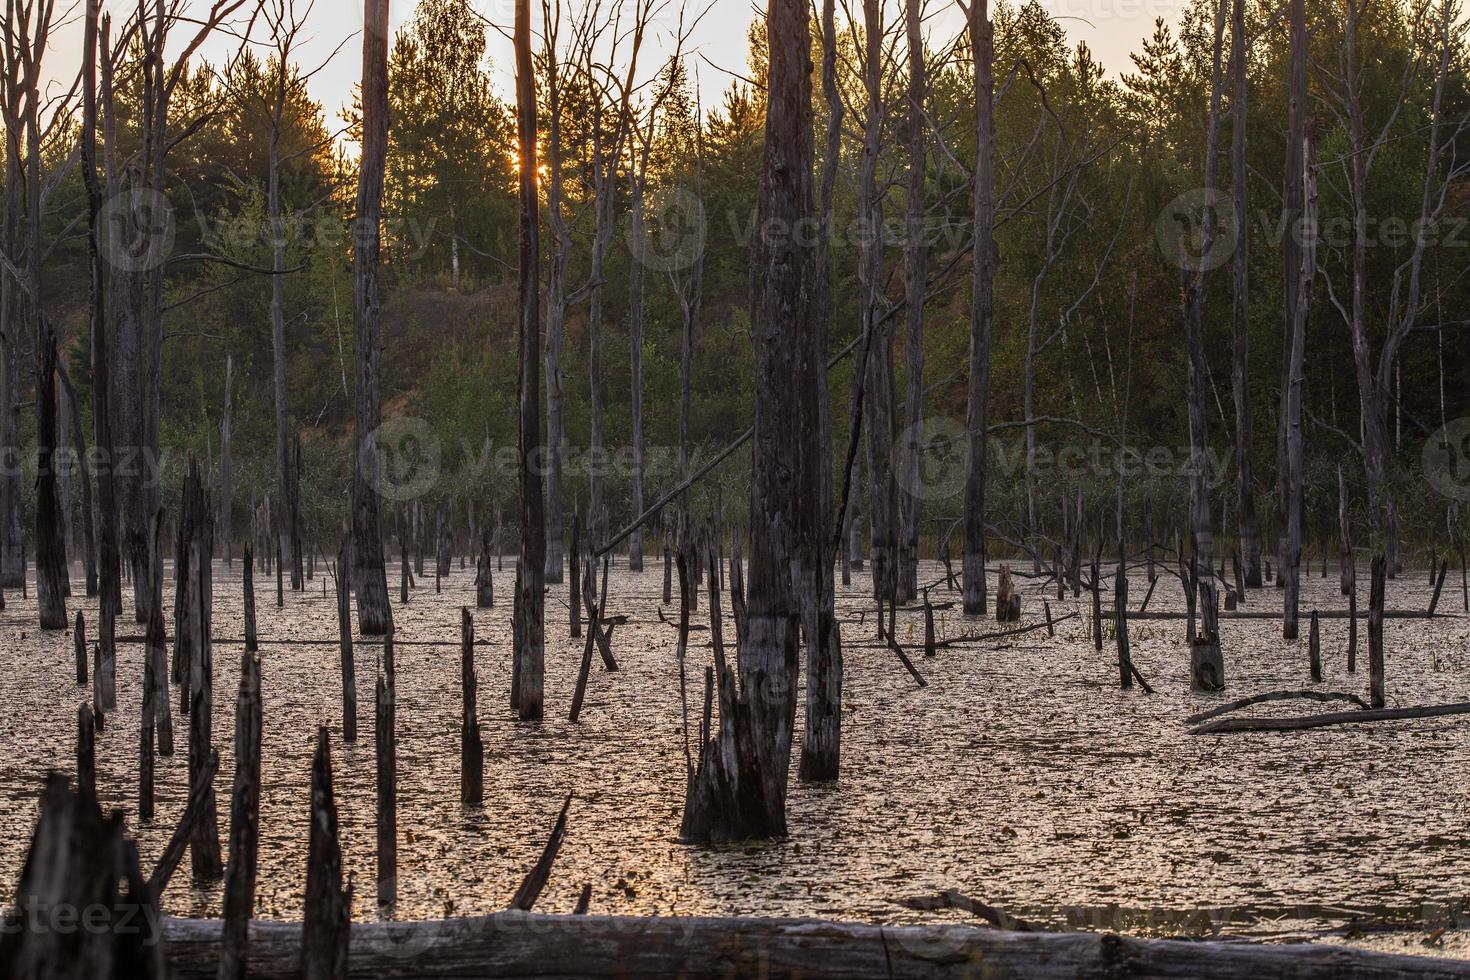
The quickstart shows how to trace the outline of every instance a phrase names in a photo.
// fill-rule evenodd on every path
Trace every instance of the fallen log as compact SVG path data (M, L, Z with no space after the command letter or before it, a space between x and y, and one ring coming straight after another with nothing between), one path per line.
M459 977L658 977L742 975L863 978L988 976L1030 980L1070 977L1111 977L1214 980L1250 975L1295 980L1470 978L1470 961L1386 954L1339 946L1146 939L1103 933L1016 933L966 925L886 926L792 919L575 916L508 911L482 917L411 922L352 923L348 975L355 978ZM219 920L165 919L164 930L175 980L214 980L220 932ZM258 922L251 926L251 976L262 980L294 980L299 974L300 923Z
M1332 712L1313 715L1282 718L1243 718L1227 719L1191 729L1188 734L1195 735L1271 731L1294 731L1351 723L1420 719L1470 713L1470 701L1430 706L1397 708L1380 708L1347 712Z
M1295 699L1307 699L1322 702L1344 701L1354 703L1364 710L1368 710L1369 705L1356 695L1342 693L1307 690L1282 690L1248 696L1191 716L1185 719L1186 724L1198 724L1208 720L1255 704L1275 701Z

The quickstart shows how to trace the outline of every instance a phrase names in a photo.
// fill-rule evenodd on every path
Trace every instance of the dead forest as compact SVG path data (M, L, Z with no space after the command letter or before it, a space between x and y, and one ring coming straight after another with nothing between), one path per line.
M719 9L655 0L519 0L487 9L468 0L366 1L345 28L312 0L7 0L0 36L0 108L6 140L0 239L0 588L0 742L26 746L0 812L3 976L821 975L1470 976L1466 929L1395 912L1433 899L1404 841L1342 831L1379 856L1371 911L1339 913L1335 858L1265 885L1223 876L1216 893L1254 909L1250 934L1214 925L1181 944L1137 924L1078 927L1051 884L931 882L932 865L870 914L868 870L800 866L795 845L843 850L835 824L877 851L888 798L914 792L932 818L954 820L976 770L1009 804L938 847L959 868L991 848L981 831L1029 841L1024 812L1057 787L1008 755L1080 731L1072 807L1092 776L1110 841L1134 840L1140 799L1211 794L1229 829L1258 829L1224 789L1115 791L1117 779L1194 780L1240 744L1243 786L1281 755L1333 753L1342 777L1304 791L1303 813L1418 808L1423 839L1447 842L1451 791L1373 766L1428 739L1452 770L1470 710L1469 347L1470 43L1458 0L1190 0L1175 23L1096 20L1143 36L1128 65L1103 65L1060 15L1014 0L774 0L754 13L735 65L710 40ZM1187 880L1190 849L1236 863L1209 830L1182 821L1165 839L1168 869L1089 891L1112 857L1076 873L1091 909ZM628 805L628 850L660 854L705 890L626 872L604 889L577 833L605 834L611 805ZM470 884L444 844L429 916L423 840L472 849L498 810L515 813L514 854ZM838 897L804 906L741 863L756 852ZM1060 829L1016 862L1051 861L1085 835ZM926 846L894 829L888 883ZM1313 896L1313 913L1266 912L1283 892ZM55 916L81 908L101 916L77 938ZM1372 937L1432 934L1410 957ZM895 754L889 725L911 716L916 734ZM1324 797L1357 779L1375 804ZM322 86L346 67L351 86L325 105ZM879 786L874 772L953 788Z

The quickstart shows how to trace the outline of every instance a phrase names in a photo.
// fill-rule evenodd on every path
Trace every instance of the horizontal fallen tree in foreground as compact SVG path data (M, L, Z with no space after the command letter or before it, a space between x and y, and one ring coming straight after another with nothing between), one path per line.
M1229 978L1254 976L1324 980L1349 977L1396 978L1470 978L1470 962L1375 953L1343 947L1306 944L1278 945L1145 939L1098 933L1021 933L954 925L895 927L807 920L556 915L506 912L481 917L420 922L353 924L348 975L361 978L522 976L563 977L793 976L854 978L984 976L994 978ZM222 930L218 920L170 919L166 921L167 951L176 980L214 980ZM299 977L300 923L254 922L250 927L249 976L266 980Z
M1414 707L1369 709L1346 712L1333 712L1302 716L1267 718L1237 718L1225 719L1204 724L1190 730L1190 735L1222 734L1246 732L1291 731L1358 723L1432 718L1453 715L1470 714L1470 701L1446 704Z

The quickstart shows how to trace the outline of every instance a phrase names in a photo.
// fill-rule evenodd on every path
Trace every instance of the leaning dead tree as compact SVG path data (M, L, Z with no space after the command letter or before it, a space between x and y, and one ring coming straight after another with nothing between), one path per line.
M785 805L793 729L801 613L791 579L793 555L802 556L807 533L823 528L825 502L809 490L821 479L812 473L825 449L818 445L817 380L824 376L824 358L813 325L814 249L798 229L809 226L813 216L809 16L806 0L772 0L768 14L769 84L758 227L764 230L757 244L753 329L755 348L755 415L750 514L751 542L745 635L734 672L725 662L719 639L719 580L713 559L710 568L710 601L720 697L718 734L700 750L700 764L689 780L681 836L688 841L711 841L782 836L786 832ZM820 561L831 565L827 542L818 540Z
M381 241L380 230L388 132L387 53L389 31L388 0L365 0L361 97L362 105L362 150L359 166L354 243L354 300L356 383L354 394L354 447L352 494L353 568L352 581L356 588L359 628L364 634L381 635L392 630L392 616L387 589L379 513L379 455L377 443L381 419L380 370L380 301L379 268Z

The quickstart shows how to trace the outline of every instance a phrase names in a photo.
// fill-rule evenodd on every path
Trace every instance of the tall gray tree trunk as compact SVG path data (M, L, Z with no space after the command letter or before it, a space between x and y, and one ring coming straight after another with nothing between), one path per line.
M22 284L7 270L0 273L0 391L0 447L3 451L3 474L0 478L0 588L19 589L24 581L22 511L21 449L19 419L19 367L23 352L21 338L25 330ZM21 165L23 154L20 147L21 127L17 94L6 93L6 120L5 211L0 223L0 240L9 255L21 254L24 193Z
M220 466L220 498L219 508L221 532L220 537L224 553L224 560L227 567L232 566L233 522L233 474L231 452L233 416L233 356L227 355L225 377L224 402L220 430L221 455Z
M83 87L83 121L81 137L82 176L87 195L88 218L89 302L94 437L101 464L96 480L100 505L97 510L100 609L116 617L121 610L118 504L112 422L111 361L108 350L106 283L98 242L98 220L102 204L102 190L98 176L96 147L99 95L109 120L112 116L112 76L110 54L110 17L98 18L97 6L89 3L84 28ZM98 92L97 56L99 45L104 55Z
M554 238L546 289L545 366L547 437L546 498L546 582L557 583L563 582L564 550L564 526L563 459L566 443L561 356L567 306L566 279L572 244L570 232L563 214L563 154L561 128L561 103L562 81L554 37L549 37L545 49L547 81L548 155L547 209Z
M906 312L907 381L902 481L903 487L898 564L898 600L906 603L917 595L917 568L923 492L922 482L924 366L923 332L926 281L925 224L925 126L924 102L926 87L921 0L905 0L905 18L909 56L907 120L908 132L908 177L904 251Z
M267 201L272 247L272 265L270 313L272 342L277 492L275 496L277 509L275 527L280 554L289 561L291 588L298 591L303 587L295 480L292 473L292 464L284 301L284 279L286 243L280 196L280 143L287 65L277 64L276 97L270 135Z
M539 215L535 169L537 134L535 79L531 46L530 0L516 0L514 29L519 146L523 147L519 174L520 224L519 259L519 424L521 544L517 576L518 600L516 659L519 718L524 721L540 721L543 709L544 665L543 661L545 537L543 487L539 468L541 451L539 374L541 370L539 311Z
M963 607L966 616L986 615L987 595L985 572L985 493L991 327L993 316L993 285L995 260L993 176L994 136L993 105L993 27L989 17L987 0L971 0L968 26L974 58L974 97L977 129L976 160L973 199L974 241L972 265L972 297L967 410L967 443L964 511Z
M896 440L892 332L878 309L882 296L883 234L883 207L877 180L878 159L882 151L883 97L883 34L882 9L879 0L864 0L864 85L867 99L859 182L859 210L862 232L859 253L860 315L868 346L863 401L867 465L873 594L878 600L892 604L898 597L897 542L898 532L898 507L892 451Z
M1191 441L1190 482L1190 521L1195 559L1205 574L1213 567L1213 535L1211 525L1208 419L1206 396L1209 378L1204 335L1204 307L1207 295L1208 263L1217 230L1217 215L1213 200L1207 198L1202 219L1201 260L1196 268L1186 270L1185 310L1188 369L1188 416ZM1204 171L1204 187L1207 195L1214 193L1218 167L1217 153L1220 107L1223 85L1222 58L1226 0L1217 0L1215 7L1210 98L1206 127Z
M824 369L803 384L803 394L809 385L817 400L817 442L815 483L811 494L816 502L809 510L817 519L810 531L800 593L803 605L803 628L806 639L806 682L805 727L799 773L803 781L836 780L840 769L842 686L844 669L839 628L836 624L832 553L830 549L832 485L832 416L829 390ZM832 299L831 268L831 240L833 200L840 161L843 106L837 85L835 0L822 0L822 89L829 114L818 202L819 235L814 270L815 284L811 294L812 346L818 354L818 369L827 349ZM847 545L839 531L836 543L839 553Z
M745 638L739 649L739 689L717 646L720 699L718 736L701 751L700 767L689 783L682 837L697 842L786 835L785 805L792 738L801 611L792 580L794 555L799 569L812 556L810 534L822 528L826 503L815 494L820 446L817 391L825 369L811 315L815 280L810 236L787 234L764 236L758 247L758 294L753 321L756 362L751 511L751 546ZM809 14L806 0L771 0L767 17L770 58L765 144L758 227L792 229L806 226L812 219ZM711 613L718 609L718 575L711 563ZM830 542L817 542L830 570Z
M642 350L644 315L644 263L635 254L630 264L629 303L630 393L633 448L632 496L634 515L641 515L644 510L644 484L645 452L643 410L643 363ZM630 218L636 242L644 235L644 207L648 166L653 134L654 111L650 108L649 131L643 140L632 188ZM638 525L628 536L629 570L635 572L643 571L643 529Z
M1262 583L1260 527L1256 504L1252 458L1253 426L1249 378L1249 247L1247 199L1248 172L1246 159L1248 82L1244 0L1232 0L1231 59L1233 74L1231 167L1235 244L1233 259L1233 346L1232 379L1236 424L1237 518L1238 547L1245 584L1257 589Z
M380 366L380 313L379 270L381 212L388 129L387 80L388 0L365 0L361 97L363 134L356 208L357 226L354 238L354 301L356 380L354 406L355 425L352 505L354 570L352 577L357 596L359 628L366 635L383 635L392 629L380 526L378 429L381 421Z
M1310 238L1305 230L1312 227L1315 206L1306 117L1308 39L1305 20L1305 0L1289 0L1290 66L1288 139L1285 201L1287 238L1284 250L1288 316L1284 352L1280 448L1281 462L1280 485L1285 524L1280 556L1283 585L1283 638L1295 639L1298 635L1302 522L1302 374L1304 365L1305 335L1314 263Z

